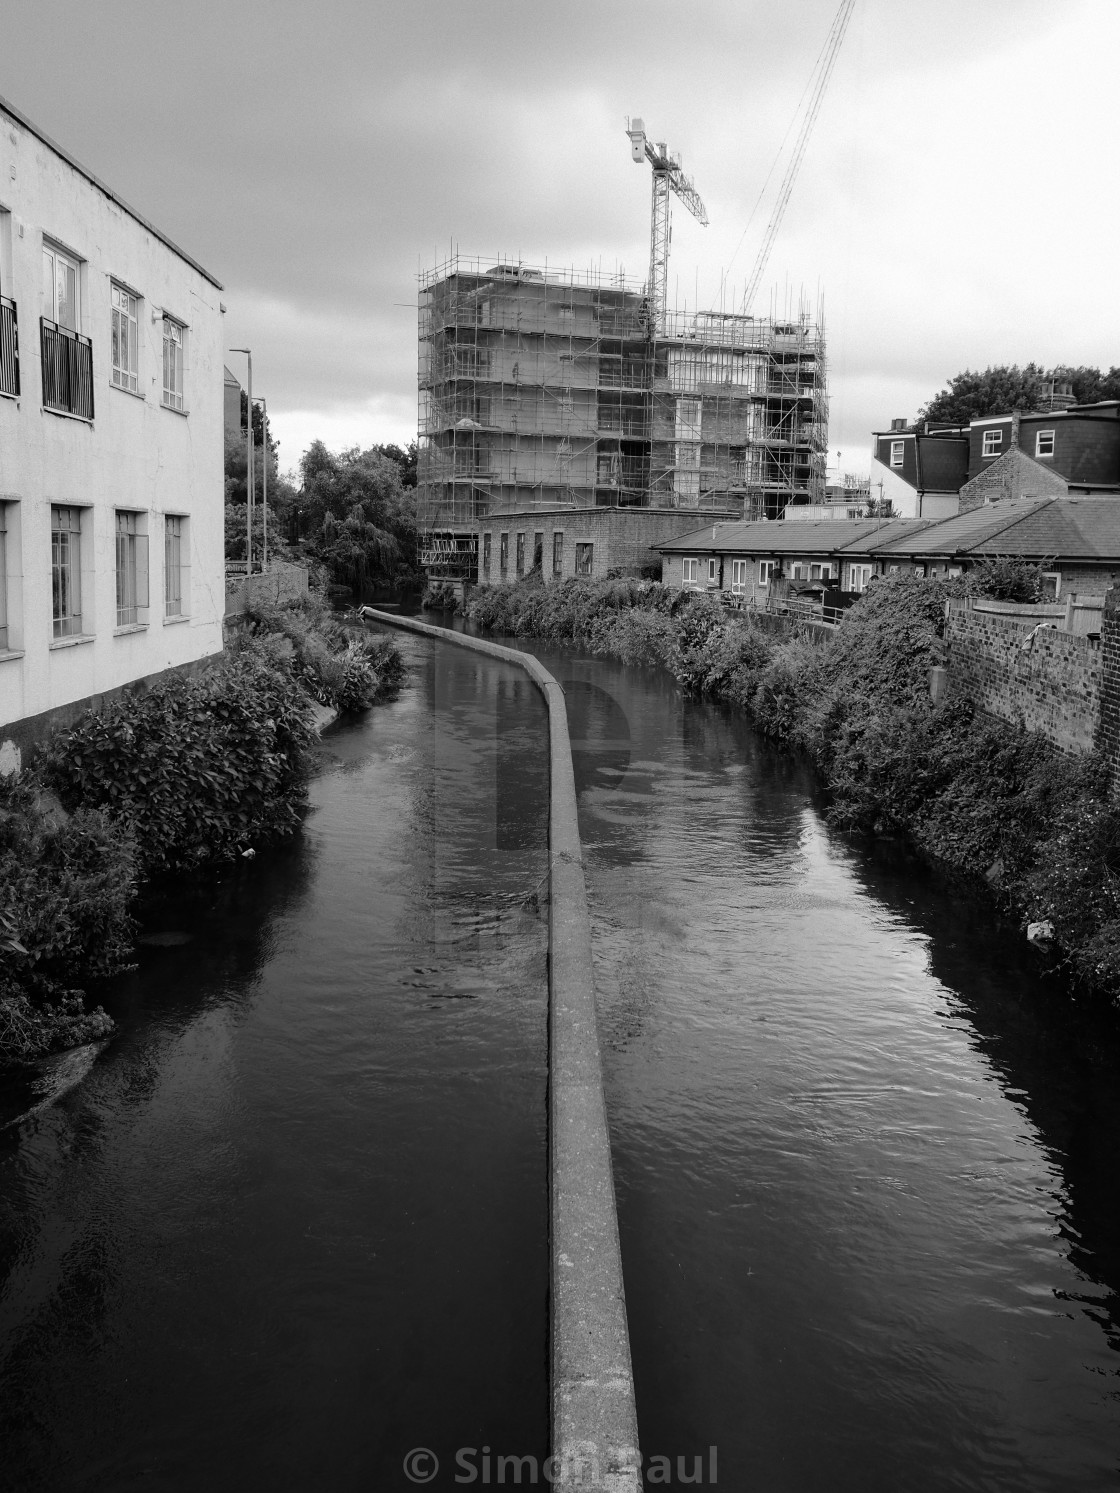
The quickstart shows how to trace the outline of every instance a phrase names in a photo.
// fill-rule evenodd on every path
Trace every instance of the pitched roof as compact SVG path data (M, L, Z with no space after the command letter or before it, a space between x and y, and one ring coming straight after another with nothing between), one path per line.
M912 535L881 547L883 553L916 556L1010 555L1033 559L1076 559L1106 563L1120 561L1120 498L1057 498L1007 500L975 509L937 523L924 533Z
M850 549L860 553L866 552L876 540L886 542L887 535L900 537L918 527L929 527L930 520L872 519L855 520L769 521L724 522L707 525L656 546L663 553L715 552L770 555L819 553L831 554Z

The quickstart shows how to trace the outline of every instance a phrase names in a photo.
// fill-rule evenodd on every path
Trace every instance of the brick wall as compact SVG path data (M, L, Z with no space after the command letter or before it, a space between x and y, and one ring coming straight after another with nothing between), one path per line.
M981 609L966 600L948 601L945 630L951 688L965 690L982 709L1042 735L1065 752L1079 753L1091 750L1099 737L1107 644L1047 627L1034 631L1038 623L1059 620L1047 614L1054 608L1039 608L1037 616ZM1120 617L1112 617L1115 630L1110 655L1115 661L1116 746L1120 749Z
M1117 782L1120 759L1120 589L1110 588L1106 595L1102 620L1100 702L1099 718L1096 744L1107 754L1113 766L1113 784Z
M576 575L576 545L591 545L591 577L603 578L611 568L634 574L644 567L661 563L656 546L706 523L741 518L741 514L693 510L590 508L568 508L492 514L479 523L479 558L476 579L483 583L496 583L503 579L500 572L500 534L509 533L509 563L505 580L516 579L516 534L526 533L526 570L532 565L533 534L543 533L542 570L546 584L553 579L554 534L563 535L560 578ZM491 534L491 564L489 576L484 572L485 534Z

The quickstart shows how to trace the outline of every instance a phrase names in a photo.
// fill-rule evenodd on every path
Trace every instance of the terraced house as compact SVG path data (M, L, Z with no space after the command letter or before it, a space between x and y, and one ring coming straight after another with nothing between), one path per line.
M90 701L171 669L190 669L222 648L223 580L223 362L219 282L15 109L0 100L0 740L22 749Z

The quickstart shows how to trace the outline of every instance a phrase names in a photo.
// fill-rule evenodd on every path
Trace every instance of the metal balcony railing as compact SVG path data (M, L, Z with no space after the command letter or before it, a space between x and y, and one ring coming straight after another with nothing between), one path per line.
M15 303L0 295L0 394L18 396L20 392L20 377L17 316Z
M92 365L92 345L90 339L41 317L41 341L44 407L90 420L94 418L94 403Z

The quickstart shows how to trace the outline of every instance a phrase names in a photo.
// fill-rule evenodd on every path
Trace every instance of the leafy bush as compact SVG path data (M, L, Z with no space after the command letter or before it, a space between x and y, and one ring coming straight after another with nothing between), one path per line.
M60 1036L68 1043L90 1040L111 1030L112 1024L101 1008L86 1012L76 982L113 973L127 966L131 952L132 922L129 911L137 879L137 850L130 831L103 812L85 809L71 816L46 810L26 776L0 780L0 1063L26 1059L57 1045Z
M284 661L281 641L250 640L195 680L178 677L161 681L144 693L131 693L54 737L41 758L39 770L69 809L102 808L135 836L143 876L232 856L253 842L288 834L296 827L304 796L313 734L308 696Z
M452 583L430 585L422 596L421 607L426 610L445 611L453 611L457 610L459 603L458 593Z
M290 646L291 669L315 701L344 713L360 711L395 692L404 677L404 664L396 644L386 635L371 633L362 626L343 623L318 596L312 595L293 605L254 604L246 613L251 634L258 639L283 638Z

